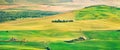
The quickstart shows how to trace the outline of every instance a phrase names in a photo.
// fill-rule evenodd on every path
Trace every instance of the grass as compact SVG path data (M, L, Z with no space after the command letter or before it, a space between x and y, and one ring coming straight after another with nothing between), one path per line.
M62 40L74 38L79 36L81 34L79 33L70 32L66 31L68 32L64 31L66 32L63 31L63 32L55 30L46 30L44 31L40 30L42 31L38 30L22 30L20 31L0 31L0 37L1 39L0 40L8 40L13 37L19 40L27 39L25 40L30 41L50 41L54 40L52 41L57 40ZM65 39L60 39L60 38L64 38Z
M50 43L50 46L52 50L62 50L60 49L65 50L115 50L113 49L118 50L120 49L120 44L119 43L120 41L86 41L84 42L79 42L71 44L69 44L62 42ZM61 46L63 47L60 47Z
M18 30L20 31L16 30L17 31L13 30L15 31L0 31L0 49L3 50L44 50L46 46L46 43L44 42L49 42L50 41L51 42L67 40L74 38L76 38L80 36L80 33L74 32L59 31L57 30ZM24 39L24 37L26 42L25 43L21 42L17 42L7 41L11 39L9 38L12 38L13 37L20 41Z
M112 22L108 20L102 19L98 20L83 20L79 21L79 20L72 23L53 23L50 21L57 19L62 19L66 20L70 19L74 20L76 18L74 12L70 12L68 13L61 14L53 16L52 16L41 18L19 19L15 21L3 23L0 24L0 40L5 41L3 40L8 40L13 37L19 40L27 39L25 40L27 40L26 44L22 45L18 42L7 42L9 43L4 42L0 42L0 49L5 50L11 49L12 50L19 50L21 49L26 50L27 47L27 50L39 50L44 48L44 46L42 42L46 42L51 49L52 50L120 50L120 43L119 45L120 39L120 31L116 31L120 29L120 23L118 22ZM70 43L66 43L62 41L68 40L75 39L81 36L86 36L88 39L85 41L81 41ZM106 17L108 15L103 14L102 15ZM86 8L90 10L92 8ZM83 31L82 33L80 32L81 30ZM110 15L110 16L114 17L111 15ZM86 11L88 11L87 9ZM7 31L4 31L5 30ZM16 46L18 47L15 47Z
M119 12L120 14L120 8L115 7L111 6L102 5L98 5L96 6L90 6L85 8L81 10L77 10L76 13L76 20L90 20L103 19L116 18L120 18L119 15L120 17Z
M44 18L30 19L22 19L10 22L8 22L0 24L0 30L44 30L53 29L67 31L79 31L80 29L83 30L115 30L120 29L120 23L118 22L113 22L106 20L85 20L77 21L70 23L51 23L51 21L55 19L60 19L58 17L60 16L57 17L53 18L55 17L51 18L52 17L46 18L48 17ZM68 17L67 19L69 19Z
M0 42L0 49L3 50L41 50L45 49L44 43L40 42L28 42L24 43L18 42Z
M120 34L119 35L120 32L118 31L114 31L110 30L112 31L108 30L110 31L86 31L84 32L85 36L89 39L85 41L71 43L59 42L52 42L49 44L52 50L119 50L120 48L120 43L119 45L120 39L119 41L120 36L119 38Z
M26 37L27 41L29 37L30 38L29 41L25 42L27 43L22 44L19 42L0 42L0 49L8 50L6 49L9 48L12 50L12 49L15 50L23 49L24 50L24 49L33 50L38 50L45 49L45 45L47 45L39 38L45 38L47 39L44 39L49 47L50 47L51 50L115 50L113 49L118 50L120 49L120 43L119 45L120 39L119 35L120 36L119 32L120 34L120 31L116 30L108 30L104 31L106 30L102 31L103 30L99 31L83 31L83 33L75 32L58 31L54 30L39 31L35 30L37 31L33 30L29 31L30 30L26 31L22 31L23 30L19 31L8 31L8 33L5 31L0 31L1 36L0 34L1 39L4 39L6 35L7 36L10 38L9 36L12 35L17 38L17 37L21 37L19 39L21 38L22 40L22 37ZM86 36L87 38L87 40L85 41L79 41L71 43L66 43L62 41L67 40L69 40L74 39L79 37L80 36ZM38 40L41 40L39 41L33 40L35 39L33 38L38 36L39 37ZM48 41L49 38L52 38L54 39L50 39L53 41ZM53 38L59 38L58 40L55 39ZM59 40L60 39L64 39L65 40ZM75 34L75 33L79 33L80 34ZM71 38L69 39L65 39L66 38Z
M119 39L120 31L87 31L89 32L84 32L85 35L90 38L93 39L102 40L100 39L105 40L119 40L120 38Z
M77 10L78 11L69 12L65 13L52 16L45 17L39 18L30 18L22 19L18 19L15 21L6 22L1 24L0 25L0 30L43 30L54 29L66 31L77 31L81 29L84 30L115 30L120 29L120 24L119 20L120 21L118 17L119 17L119 8L115 8L113 7L113 9L113 10L111 10L112 8L112 7L106 6L101 7L103 6L94 6L92 7L86 8L79 10L81 11ZM57 19L64 20L73 20L75 21L71 23L53 23L50 21L55 20L59 20ZM87 12L90 10L90 12L93 12L97 15L98 14L98 17L95 17L91 13ZM87 16L87 19L85 16L85 18L83 17L85 15L86 17L85 13L86 14L87 14ZM95 18L93 19L95 20L91 20L91 17ZM77 14L75 13L79 13L78 14L77 18L76 16ZM83 14L83 16L82 16L80 17L79 15L82 15ZM116 11L112 12L114 9ZM76 19L81 19L79 20L75 20ZM99 13L95 13L97 12L101 12ZM83 20L83 18L85 19L87 20ZM103 15L101 16L100 14L101 14ZM101 17L103 18L98 18ZM99 7L101 8L98 8ZM87 13L90 13L88 14ZM114 14L111 14L112 13ZM89 20L88 18L89 17Z

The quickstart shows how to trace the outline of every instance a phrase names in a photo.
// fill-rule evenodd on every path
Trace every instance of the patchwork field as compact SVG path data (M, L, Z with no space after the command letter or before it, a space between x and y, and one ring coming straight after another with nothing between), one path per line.
M103 6L92 6L84 8L84 9L68 12L61 14L39 18L30 18L20 19L22 18L13 21L9 21L1 23L0 24L0 50L47 50L48 48L52 50L120 50L120 43L119 45L120 39L120 20L119 16L120 9L118 8L107 6L101 5ZM85 37L86 39L84 40L78 39L81 37ZM68 20L73 20L73 22L68 22ZM58 22L53 22L54 20ZM69 42L66 42L67 41Z

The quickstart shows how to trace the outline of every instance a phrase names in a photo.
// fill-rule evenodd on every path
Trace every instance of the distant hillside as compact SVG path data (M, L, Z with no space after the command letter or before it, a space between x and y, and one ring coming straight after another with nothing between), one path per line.
M99 5L95 6L91 6L83 8L85 9L77 10L76 13L76 20L87 20L98 19L102 19L115 18L119 18L120 16L119 12L120 14L120 8L115 7L111 6Z
M0 4L37 4L50 3L56 3L67 2L71 2L73 0L0 0Z

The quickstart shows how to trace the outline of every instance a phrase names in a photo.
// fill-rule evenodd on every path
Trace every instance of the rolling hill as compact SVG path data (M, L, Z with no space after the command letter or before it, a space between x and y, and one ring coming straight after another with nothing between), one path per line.
M44 47L48 46L50 49L55 50L62 50L60 49L67 50L75 50L73 49L78 50L100 50L98 49L107 50L111 50L115 49L119 50L120 48L120 43L119 45L120 40L119 36L120 36L119 32L120 34L120 31L118 30L103 30L99 31L101 30L95 31L96 30L92 31L84 31L81 33L76 31L74 32L69 31L65 32L67 31L51 30L16 30L18 31L14 30L12 31L0 31L0 49L3 50L43 50L47 49ZM83 41L77 41L69 43L64 42L64 41L78 38L79 37L81 36L86 36L87 38L87 40ZM13 37L18 40L22 40L25 39L25 42L24 43L12 41L5 41L11 39Z
M112 8L108 6L103 6L102 10L100 9L101 8L101 6L92 6L93 7L85 8L80 10L77 10L72 12L67 12L68 13L58 14L58 15L54 15L54 16L43 17L43 18L28 18L28 19L19 19L15 21L11 21L11 22L5 22L5 23L0 24L0 26L3 26L0 28L0 30L46 30L46 29L58 29L58 30L63 30L65 29L69 31L75 31L75 30L79 30L82 29L82 30L103 30L104 29L104 30L110 29L111 30L111 29L114 30L114 29L120 29L119 16L118 15L119 15L119 8L113 8L113 9L115 12L112 12L112 10L111 10ZM71 23L53 23L51 22L52 20L58 20L58 19L61 19L61 20L75 20L74 22L71 22ZM96 11L95 10L101 10L101 11L97 11L97 12L99 12L99 13L96 13ZM93 10L93 13L89 13L89 11L92 12L92 10ZM100 8L97 8L97 7L100 7ZM98 17L95 16L98 15ZM104 11L102 11L103 9ZM94 14L93 16L92 14ZM82 17L81 15L83 15ZM85 18L86 20L84 20ZM93 9L91 10L91 9ZM104 12L102 13L102 12ZM78 19L76 20L76 19ZM115 10L114 9L115 9ZM95 12L94 12L95 11ZM101 14L102 14L102 15ZM69 26L68 26L69 25Z
M64 13L62 14L58 14L53 16L49 16L41 18L34 18L18 19L14 21L10 21L2 23L0 23L0 50L45 50L47 46L48 47L52 50L112 50L117 49L115 50L120 50L120 43L119 45L120 39L120 22L118 21L119 19L119 8L112 8L110 6L104 6L98 5L100 6L92 6L84 8L85 9L77 10L73 11ZM79 41L72 41L71 43L63 42L65 41L69 41L80 37L83 36L87 38L87 39L82 41L78 40ZM72 20L75 22L61 22L55 23L51 22L54 20ZM18 41L11 40L9 39L13 39L11 38L18 40ZM115 10L114 11L114 12L115 13L111 12L111 9ZM103 14L104 12L104 15L100 15ZM100 11L95 11L98 10ZM95 13L98 12L100 13ZM92 14L93 14L95 15L91 15ZM87 18L86 16L87 14ZM97 14L97 18L96 16ZM94 16L94 18L92 17ZM22 41L24 42L21 42Z
M88 39L90 40L75 42L71 43L59 42L52 42L48 45L50 46L52 50L115 50L113 49L119 50L120 48L120 43L119 45L120 40L119 42L119 36L117 35L120 35L119 33L120 33L119 31L114 31L110 30L104 31L106 30L102 31L87 31L83 32L85 36L86 36L91 39ZM61 46L63 47L58 47Z
M96 19L94 20L98 19L102 19L115 18L120 18L120 13L119 15L120 11L120 8L115 7L111 6L101 5L97 6L99 5L95 6L90 6L83 8L85 9L80 10L77 12L76 13L76 20L92 20Z

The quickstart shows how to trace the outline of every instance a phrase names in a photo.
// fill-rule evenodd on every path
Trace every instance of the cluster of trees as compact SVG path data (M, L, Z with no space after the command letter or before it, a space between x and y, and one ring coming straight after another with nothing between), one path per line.
M58 23L69 22L75 22L72 20L63 20L57 19L59 20L52 20L52 22Z
M7 11L1 10L0 13L0 22L8 21L12 20L16 20L18 18L32 18L41 17L48 16L52 15L59 14L58 12L54 12L44 11L32 10L18 11L13 11L11 10Z

